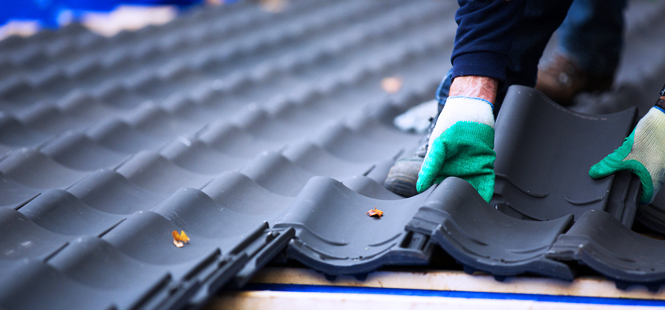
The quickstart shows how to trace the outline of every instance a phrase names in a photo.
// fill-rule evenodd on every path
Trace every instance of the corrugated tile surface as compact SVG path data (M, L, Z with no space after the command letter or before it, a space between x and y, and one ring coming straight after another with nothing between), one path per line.
M391 195L379 185L395 158L420 137L398 132L390 126L393 115L430 95L448 64L439 51L451 48L454 5L423 0L406 3L398 1L295 1L284 13L272 14L246 3L222 8L199 9L163 27L151 27L105 39L76 26L24 40L2 41L3 78L0 84L2 168L0 231L10 236L2 240L0 304L7 308L178 308L188 303L196 305L234 278L239 285L286 246L295 233L290 224L275 225L280 217L283 223L299 222L297 208L308 198L298 193L314 195L334 191L365 193L369 197ZM382 237L353 242L352 249L376 242L377 253L392 246L404 231L402 222L381 248ZM380 88L382 78L398 74L405 84L393 97ZM172 230L185 230L193 241L182 249L171 243ZM362 221L387 224L389 220L375 221L361 213ZM418 263L427 264L427 254L416 254ZM347 181L350 189L333 180L316 175Z
M447 55L454 39L456 3L440 1L319 1L298 0L281 13L269 13L250 3L196 9L168 24L102 38L76 25L24 39L10 38L0 44L0 232L0 307L10 309L72 308L165 309L199 306L224 285L242 285L280 251L330 276L347 273L360 277L384 265L427 264L435 246L441 246L469 269L485 270L500 277L527 272L572 279L571 267L545 256L556 237L587 209L609 211L614 222L631 225L630 194L617 198L610 193L631 193L630 180L620 183L617 178L593 183L594 193L606 193L579 209L561 208L559 213L544 208L563 201L574 187L553 188L548 199L497 189L506 216L486 203L464 182L456 178L413 198L404 199L384 190L382 183L394 160L416 148L420 136L400 132L391 125L393 117L413 105L429 98L449 65ZM616 130L599 145L611 149L620 143L635 113L628 111L608 118ZM541 228L541 239L526 243L519 239L496 241L506 225L523 234ZM399 91L390 95L380 85L385 77L397 77L404 83ZM183 230L192 238L182 249L173 246L171 232ZM375 206L386 213L381 220L364 215ZM535 185L520 175L507 176L513 183ZM488 222L484 231L473 231L477 218ZM554 180L559 181L583 168L577 166ZM512 105L527 101L526 95L515 95ZM497 136L513 137L509 130L497 129ZM587 134L603 129L596 123ZM574 206L578 196L567 200ZM507 160L504 171L512 171Z

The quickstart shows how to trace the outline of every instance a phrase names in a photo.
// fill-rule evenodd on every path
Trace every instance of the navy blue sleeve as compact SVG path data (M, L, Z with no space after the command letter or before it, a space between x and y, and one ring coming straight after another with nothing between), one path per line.
M520 21L526 5L526 0L457 0L460 6L455 17L458 27L451 59L453 66L453 77L471 75L493 77L505 83L505 70L508 59L508 54L511 48L515 35L517 26Z

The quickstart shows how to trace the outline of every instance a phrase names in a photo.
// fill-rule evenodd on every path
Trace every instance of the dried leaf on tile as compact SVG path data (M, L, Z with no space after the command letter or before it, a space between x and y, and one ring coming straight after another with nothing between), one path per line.
M180 233L174 230L172 233L174 245L179 248L183 247L185 243L189 243L190 239L182 229Z
M365 214L371 217L374 216L380 218L383 216L383 211L380 210L375 207L373 210L370 210Z

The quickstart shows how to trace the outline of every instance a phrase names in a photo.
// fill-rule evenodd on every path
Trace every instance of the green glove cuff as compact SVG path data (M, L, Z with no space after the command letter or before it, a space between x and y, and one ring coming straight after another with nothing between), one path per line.
M443 132L440 136L435 139L430 150L423 163L417 183L417 191L423 192L433 185L439 183L449 176L459 177L469 182L488 203L493 195L495 182L494 163L496 156L494 149L494 129L489 125L466 121L461 121L454 124Z
M602 178L610 175L622 170L628 170L633 172L640 178L642 186L642 194L640 200L640 204L646 204L650 202L653 196L654 188L651 175L645 166L637 160L632 159L624 161L624 159L631 153L634 143L635 129L628 137L627 137L619 148L599 162L592 166L589 172L589 177L596 179Z

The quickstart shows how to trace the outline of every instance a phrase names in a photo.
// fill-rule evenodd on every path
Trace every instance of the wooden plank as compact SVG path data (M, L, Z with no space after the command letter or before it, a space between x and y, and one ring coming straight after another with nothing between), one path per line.
M549 278L529 277L509 277L503 282L496 281L492 276L475 274L469 275L459 271L425 271L419 272L397 271L379 271L370 273L365 281L359 281L353 277L347 276L338 277L335 281L330 282L321 274L309 269L287 268L264 268L250 282L259 283L317 285L394 288L433 290L531 294L569 296L619 298L665 300L665 293L662 289L657 293L649 292L644 286L631 286L625 291L617 289L612 281L601 278L582 277L572 282L568 282Z

